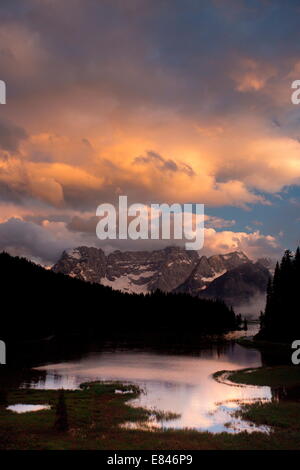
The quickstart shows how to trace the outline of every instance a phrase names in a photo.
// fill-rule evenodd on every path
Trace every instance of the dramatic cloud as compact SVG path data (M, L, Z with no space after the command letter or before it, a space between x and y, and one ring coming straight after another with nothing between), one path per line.
M152 164L162 172L169 172L167 171L176 172L181 172L185 173L189 176L194 176L195 174L191 166L184 163L177 163L171 159L165 159L157 153L152 151L148 151L146 156L140 156L135 158L134 161L135 164L148 165Z
M243 0L164 1L140 0L117 1L73 0L71 4L55 0L36 1L2 0L0 6L0 50L1 78L7 82L7 105L0 107L0 207L0 219L5 222L9 217L23 217L24 226L19 222L12 224L18 235L14 245L21 247L20 228L36 230L48 240L49 229L41 225L41 218L54 224L50 239L60 241L62 223L65 231L65 242L75 243L76 236L91 233L96 207L103 202L115 203L119 194L127 194L131 202L193 202L206 204L207 235L205 245L208 251L240 246L252 253L275 253L278 234L274 227L276 200L279 194L284 200L286 188L300 187L300 135L299 130L300 108L291 104L291 82L300 78L299 7L294 0L254 0L250 3ZM265 232L247 233L246 227L263 216ZM211 208L225 211L214 218L210 213ZM61 222L51 222L53 214L61 213ZM54 249L44 253L48 260L55 258ZM296 231L291 220L284 233ZM283 244L295 242L284 234ZM232 213L233 209L240 210L239 217ZM23 247L30 253L28 240ZM280 206L281 215L289 212ZM227 227L233 231L219 231ZM250 214L247 221L244 212Z
M15 218L13 218L4 223L0 224L0 249L7 251L14 255L25 256L43 264L53 264L64 250L69 247L73 247L78 246L78 240L68 238L67 233L64 227L64 224L56 223L54 227L48 224L44 226L40 226L30 222L26 222Z
M257 231L251 233L226 231L218 231L218 232L211 228L205 230L205 243L203 252L209 254L222 253L224 254L228 252L237 250L242 251L248 255L252 259L257 259L264 255L272 258L280 256L282 248L279 242L275 237L268 235L264 235Z
M62 221L37 220L29 221L18 218L11 218L0 224L0 251L4 250L14 255L24 256L44 265L52 265L57 261L63 250L83 245L100 247L107 252L115 250L147 250L160 249L170 245L170 240L109 240L101 242L96 238L95 231L96 222L93 218L84 220L76 217L68 224ZM278 242L274 237L261 235L259 231L251 233L224 231L217 232L213 229L205 229L205 247L198 253L209 255L219 253L226 253L231 251L240 250L244 251L250 258L255 259L267 255L274 258L280 254L281 248ZM184 246L181 241L176 240L174 244Z

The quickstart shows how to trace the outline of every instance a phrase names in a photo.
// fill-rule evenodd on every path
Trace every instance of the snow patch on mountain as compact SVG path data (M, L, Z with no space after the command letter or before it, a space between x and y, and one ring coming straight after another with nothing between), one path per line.
M78 259L78 261L81 257L81 256L80 252L78 248L72 248L74 249L70 249L66 250L67 255L72 258L74 259Z
M135 284L133 279L129 276L124 275L114 279L109 279L105 277L100 279L100 284L104 285L105 286L110 287L115 290L118 290L124 293L128 293L145 294L148 292L148 283L142 284Z
M209 277L203 277L201 278L203 282L211 282L215 280L217 278L221 276L227 272L227 270L225 269L221 271L214 274L213 276ZM203 290L202 288L201 290Z

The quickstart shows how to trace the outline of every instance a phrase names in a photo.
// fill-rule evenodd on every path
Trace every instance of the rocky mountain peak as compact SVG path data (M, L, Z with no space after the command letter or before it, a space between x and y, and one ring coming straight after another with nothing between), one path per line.
M160 250L148 251L128 251L122 252L118 250L107 255L99 248L81 246L64 251L60 259L53 267L54 271L59 272L91 282L99 283L126 292L146 293L158 289L168 292L172 291L187 292L196 295L214 280L229 270L249 260L243 252L234 252L223 255L205 256L200 257L196 251L188 251L183 248L171 246Z
M99 276L101 277L105 275L107 262L106 257L102 249L91 247L82 246L64 251L60 259L53 267L53 271L69 275L84 280L97 283L99 282Z
M176 290L178 292L187 292L193 295L197 295L201 291L205 290L209 284L219 277L223 275L228 271L237 267L244 263L250 262L249 258L242 252L236 251L238 252L232 252L227 254L213 255L208 258L206 256L202 256L198 264L191 274Z
M158 289L168 292L176 288L184 279L188 277L199 261L199 257L197 251L188 251L183 248L177 247L168 247L161 250L149 251L130 251L122 252L118 250L113 252L106 256L102 250L97 248L83 247L78 247L64 252L59 260L53 267L54 271L75 276L90 282L96 282L126 292L144 293Z

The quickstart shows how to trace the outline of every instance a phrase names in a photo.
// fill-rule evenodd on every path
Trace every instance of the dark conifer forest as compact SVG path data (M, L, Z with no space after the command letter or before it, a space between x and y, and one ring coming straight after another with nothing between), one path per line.
M135 340L174 344L196 342L205 335L222 333L236 328L238 320L233 311L221 301L201 299L184 294L168 294L158 291L145 295L125 294L97 284L93 284L45 269L23 258L13 257L6 253L0 253L1 319L0 339L12 342L33 341L52 338L80 338L97 340L128 341Z
M299 338L300 330L300 303L299 299L300 281L300 250L298 247L294 255L289 250L285 251L284 255L280 263L277 263L273 278L269 282L267 292L267 299L265 311L261 316L261 329L256 338L282 342L290 342Z

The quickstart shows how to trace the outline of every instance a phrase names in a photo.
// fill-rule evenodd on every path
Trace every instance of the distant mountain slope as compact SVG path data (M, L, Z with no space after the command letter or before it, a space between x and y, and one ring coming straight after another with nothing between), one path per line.
M244 304L251 301L251 299L259 294L265 294L266 292L268 281L270 277L270 273L268 269L259 263L246 262L230 270L211 282L209 286L198 295L203 298L218 298L224 300L227 304L236 306Z
M177 287L175 291L178 292L188 293L192 295L199 295L202 291L206 290L211 283L221 276L222 276L227 272L245 263L250 262L249 258L242 252L233 252L223 255L215 255L208 258L205 256L201 257L197 265L188 277L184 281L182 284Z

